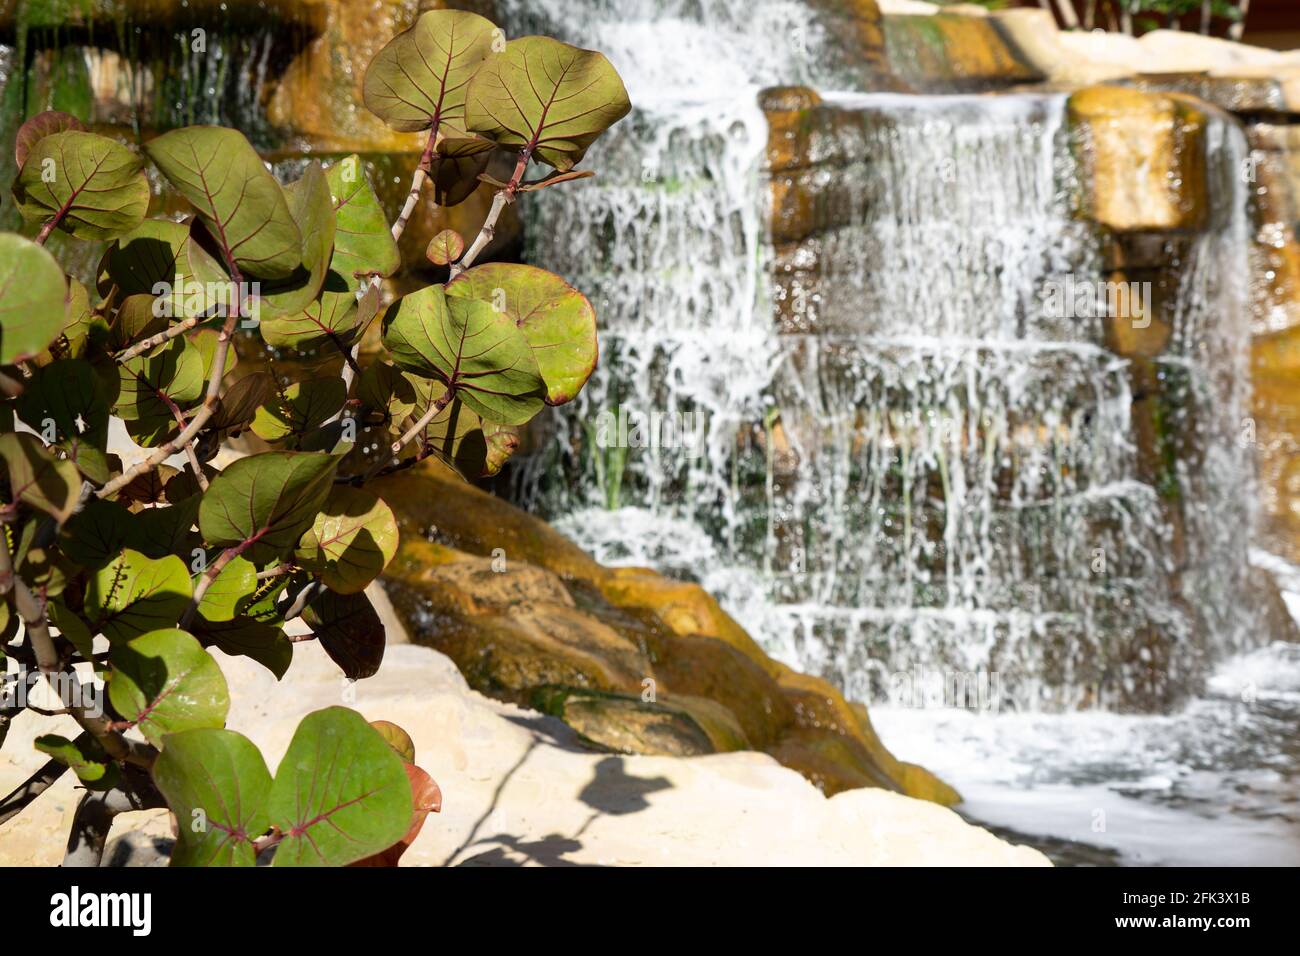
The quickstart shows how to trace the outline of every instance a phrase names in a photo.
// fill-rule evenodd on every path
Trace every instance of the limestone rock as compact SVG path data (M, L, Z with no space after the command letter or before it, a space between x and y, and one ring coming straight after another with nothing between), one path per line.
M851 787L877 786L953 804L958 794L924 771L898 762L879 742L863 709L855 709L828 682L796 673L768 657L754 641L699 585L671 580L645 568L604 568L538 519L449 475L439 464L386 478L377 489L395 510L403 532L398 555L385 574L392 604L414 639L451 657L474 689L517 704L533 705L565 720L588 744L619 752L692 754L761 749L799 769L830 795Z
M469 689L451 660L426 647L393 645L378 675L346 687L356 697L345 702L368 718L394 721L413 737L417 761L440 785L444 798L441 812L431 817L402 861L403 866L474 865L1049 865L1040 852L1004 842L940 806L877 788L852 789L828 799L805 779L762 753L738 752L690 758L599 753L583 745L575 731L554 718L489 699ZM314 641L298 645L292 667L282 683L248 659L219 657L233 696L228 726L254 739L272 768L277 766L302 715L340 702L339 671ZM71 773L0 830L0 865L52 866L60 861L76 792ZM137 864L161 861L172 843L170 815L164 810L121 815L115 823L106 859ZM8 792L46 759L30 746L32 736L58 725L23 718L0 753L0 792Z

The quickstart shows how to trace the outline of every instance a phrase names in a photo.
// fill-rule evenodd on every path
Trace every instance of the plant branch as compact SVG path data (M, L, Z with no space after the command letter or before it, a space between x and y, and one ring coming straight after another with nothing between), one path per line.
M410 427L399 439L390 446L391 455L395 458L412 441L423 432L432 421L446 406L454 395L454 389L448 388L437 400L433 402L417 422ZM374 468L365 476L367 480L374 477L386 466L381 465Z
M122 787L102 792L87 791L82 797L76 810L62 865L66 867L99 867L114 817L125 812L166 807L165 801L146 773L124 767Z
M232 305L219 334L208 387L203 404L185 428L174 438L157 449L146 458L107 483L94 494L101 499L114 495L136 478L154 470L172 455L180 451L195 438L215 412L219 401L221 383L224 376L228 352L240 315L240 298L237 292L232 298ZM228 251L226 257L236 289L242 288L243 279Z
M454 279L473 265L478 256L494 238L497 221L507 205L514 201L530 158L533 146L529 145L520 151L517 163L511 178L504 188L497 192L479 233L460 259L450 267L450 279Z
M139 341L114 357L119 363L123 363L193 329L209 316L197 315L185 319L163 331Z

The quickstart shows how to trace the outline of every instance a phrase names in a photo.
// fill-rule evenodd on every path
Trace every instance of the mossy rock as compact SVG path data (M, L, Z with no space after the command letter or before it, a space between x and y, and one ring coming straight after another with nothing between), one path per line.
M726 708L705 699L679 698L651 701L629 694L596 693L567 687L543 687L534 691L531 704L538 709L563 720L593 747L619 753L673 756L694 756L749 749L748 741Z
M385 480L381 492L397 515L402 532L398 555L385 572L392 601L416 641L449 655L476 691L544 711L564 720L594 747L625 753L696 755L746 749L762 750L805 775L829 795L854 786L877 786L945 803L957 802L957 794L921 768L899 762L882 746L865 715L823 680L798 673L770 658L711 595L695 584L673 581L644 568L604 568L538 518L470 486L435 464Z

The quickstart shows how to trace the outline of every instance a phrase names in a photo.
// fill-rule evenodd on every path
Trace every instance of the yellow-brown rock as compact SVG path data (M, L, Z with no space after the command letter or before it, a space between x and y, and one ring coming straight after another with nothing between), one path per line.
M889 15L883 20L886 51L891 71L919 91L940 91L989 88L1041 81L1045 77L1001 34L992 18L944 14L932 15Z
M1075 93L1069 99L1068 116L1084 171L1085 184L1081 215L1119 232L1151 230L1196 230L1205 226L1208 215L1205 130L1208 117L1194 99L1182 95L1144 92L1117 86L1093 86Z
M542 709L569 722L592 746L623 752L687 755L745 749L763 750L802 773L829 794L860 786L882 787L947 804L958 802L956 792L920 768L899 762L879 742L863 708L853 706L826 681L797 673L769 656L699 585L673 581L645 568L604 568L542 521L456 478L440 465L430 462L379 482L377 490L393 508L402 530L399 553L386 571L386 585L395 608L415 640L448 654L475 689L499 698Z

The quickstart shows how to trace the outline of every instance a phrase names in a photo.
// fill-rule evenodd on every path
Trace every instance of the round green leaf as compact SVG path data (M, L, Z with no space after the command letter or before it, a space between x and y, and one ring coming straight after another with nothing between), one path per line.
M91 497L81 509L66 522L58 546L74 562L86 568L98 568L115 558L130 538L133 523L136 519L124 505L116 501Z
M84 612L90 622L92 633L102 633L114 644L139 635L175 624L187 608L192 598L191 578L185 564L179 557L171 556L154 560L128 547L111 562L94 573L87 586Z
M205 541L214 547L227 547L252 542L245 554L257 565L283 557L296 546L303 532L310 527L332 489L337 460L329 454L302 452L269 452L243 458L233 463L215 477L203 497L199 514L200 529Z
M262 754L252 742L236 732L218 729L198 729L170 735L152 770L153 779L177 819L177 842L170 859L173 866L255 866L254 840L268 829L267 802L273 783Z
M309 164L301 179L284 187L290 212L302 236L302 265L286 278L259 282L256 291L254 315L261 320L295 314L309 305L320 292L329 266L336 230L335 216L329 188L319 163Z
M88 363L75 359L57 360L39 369L17 401L17 412L22 421L44 437L53 441L81 440L101 448L106 447L111 401L103 395L101 382Z
M139 226L148 211L150 190L141 159L132 151L108 138L88 132L69 130L42 137L31 146L14 187L14 198L20 212L28 221L44 223L57 217L58 227L81 239L113 239Z
M150 743L162 747L163 735L201 728L223 727L230 703L227 684L217 663L195 638L183 630L170 628L149 632L113 648L110 654L112 673L108 685L109 698L115 710L125 719L133 722Z
M236 556L228 562L205 592L197 608L197 612L210 622L226 622L234 619L242 603L257 591L257 571L252 563L240 556Z
M42 247L16 234L0 232L0 364L9 364L39 355L60 333L67 318L67 285L61 268L51 254Z
M533 266L508 263L490 263L469 269L446 286L447 296L461 295L499 304L520 329L532 350L547 389L547 404L558 405L573 400L595 369L598 355L596 315L588 299L557 275Z
M430 128L435 122L449 122L461 126L464 114L466 83L491 52L497 28L488 20L472 13L449 10L432 10L420 15L413 26L389 41L372 60L366 71L363 90L364 105L394 129L401 131L417 131Z
M74 740L69 740L61 736L52 734L37 737L33 742L35 749L50 756L74 771L80 781L87 789L100 791L111 789L117 784L120 774L119 770L92 735L84 732Z
M285 835L276 852L274 866L342 866L386 849L404 837L413 816L412 790L402 761L380 734L355 712L342 707L332 707L307 715L299 725L276 774L269 800L269 822Z
M237 130L197 125L166 133L145 144L145 151L162 172L195 208L214 238L232 257L242 272L264 279L287 278L302 264L302 237L282 190L246 138Z
M210 421L210 427L221 432L240 432L251 423L259 408L273 398L276 394L274 377L266 371L256 371L234 382L220 398L216 411Z
M465 129L479 133L502 146L520 149L532 147L534 156L562 171L572 168L598 136L630 111L630 102L620 77L603 54L580 49L547 37L531 36L510 41L503 52L488 59L468 83L465 110Z
M339 411L346 399L346 384L339 378L311 379L288 386L279 394L274 395L255 413L250 429L264 440L272 442L291 436L302 436L317 429Z
M364 590L382 571L395 555L398 541L397 522L390 508L378 497L363 489L341 486L333 489L311 528L303 535L295 553L298 564L308 570L319 573L326 588L341 593L356 593Z
M160 283L175 286L177 275L185 276L189 271L182 255L191 230L189 224L162 220L146 220L135 229L117 239L104 258L99 283L101 293L107 294L111 285L116 285L123 296L155 293L155 287Z
M461 296L446 296L442 285L434 285L417 291L396 301L385 314L383 340L397 365L421 375L439 379L483 418L505 424L521 424L532 418L542 407L546 388L532 352L524 336L506 314L497 312L490 303Z
M343 277L349 288L354 290L358 287L359 275L391 276L401 266L401 257L383 209L371 184L360 157L354 154L332 165L325 173L333 204L337 225L330 269Z
M31 148L40 140L49 135L70 130L85 131L85 125L75 116L57 110L47 110L28 119L19 127L15 139L15 162L18 169L23 166Z
M55 458L37 436L25 432L0 435L0 459L3 463L10 488L10 503L21 501L52 516L60 525L71 516L80 497L81 479L76 467L70 462Z

